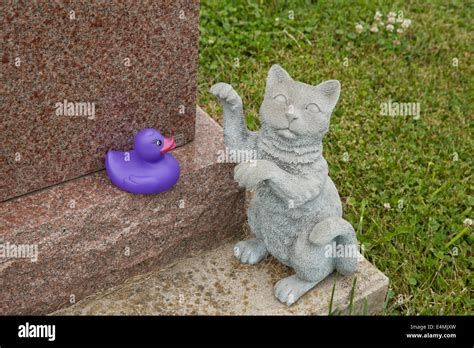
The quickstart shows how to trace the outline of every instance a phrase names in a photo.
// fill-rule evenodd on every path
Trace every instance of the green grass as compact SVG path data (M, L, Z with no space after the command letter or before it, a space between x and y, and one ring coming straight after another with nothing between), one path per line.
M331 131L325 139L324 153L330 167L330 173L343 199L345 216L356 228L358 237L365 247L365 256L391 279L385 314L473 314L473 263L472 246L474 235L472 228L462 224L465 218L473 218L472 154L473 150L472 84L473 22L469 15L474 10L467 2L456 1L420 2L408 1L383 2L361 1L288 1L202 1L201 5L198 92L199 103L214 118L221 122L221 108L208 90L216 82L231 82L243 99L249 129L259 129L258 112L262 99L266 75L272 63L281 64L295 79L315 84L327 79L338 79L342 85L342 93L332 117ZM413 23L397 46L384 34L356 34L354 27L359 21L370 25L376 9L384 13L401 10ZM389 100L420 103L421 110L420 119L380 116L380 104ZM459 58L458 67L452 66L453 58ZM290 10L294 12L294 19L287 18ZM390 203L391 209L384 208L384 203ZM403 208L396 207L403 199Z

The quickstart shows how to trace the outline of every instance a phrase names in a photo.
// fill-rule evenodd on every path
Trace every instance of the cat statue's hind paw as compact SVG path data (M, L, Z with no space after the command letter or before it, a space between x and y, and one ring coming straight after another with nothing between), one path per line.
M309 282L301 279L296 274L282 279L275 284L274 289L274 293L277 298L280 302L289 306L293 304L302 296L307 292L313 288L318 282Z

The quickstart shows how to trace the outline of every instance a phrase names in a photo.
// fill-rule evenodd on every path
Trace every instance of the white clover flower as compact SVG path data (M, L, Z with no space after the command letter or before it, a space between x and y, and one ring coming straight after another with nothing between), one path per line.
M396 21L395 17L390 17L387 19L387 23L394 24Z
M391 209L391 207L390 203L384 203L383 205L385 209Z
M397 16L395 12L391 11L393 12L389 12L387 16L389 18L395 18Z
M375 25L371 27L370 31L374 33L378 33L379 30L377 26Z
M410 19L404 19L401 25L402 27L402 28L406 29L410 27L412 22Z
M398 28L397 31L398 34L401 34L405 31L401 28Z
M464 225L467 226L472 226L473 222L473 220L469 218L466 218L463 222Z
M358 33L362 33L364 29L362 24L360 23L358 23L355 27L355 31Z
M377 10L374 16L374 20L379 21L381 20L382 16L383 16L381 12Z
M389 24L386 26L386 30L390 32L393 32L394 28L395 27L391 24Z

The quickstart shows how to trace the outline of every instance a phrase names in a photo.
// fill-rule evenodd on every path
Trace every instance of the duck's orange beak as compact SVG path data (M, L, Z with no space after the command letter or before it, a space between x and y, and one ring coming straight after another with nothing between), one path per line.
M174 139L174 136L172 136L169 138L164 137L164 145L160 151L161 154L164 154L175 148L176 146Z

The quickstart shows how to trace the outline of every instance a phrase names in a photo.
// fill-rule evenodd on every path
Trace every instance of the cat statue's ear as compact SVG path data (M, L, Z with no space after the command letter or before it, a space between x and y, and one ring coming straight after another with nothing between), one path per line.
M288 73L280 66L275 64L270 69L267 77L266 86L268 88L280 83L287 81L292 81L292 79Z
M339 81L337 80L329 80L321 83L314 87L315 88L320 92L321 92L323 97L326 99L328 110L332 111L334 108L339 98L341 86Z

